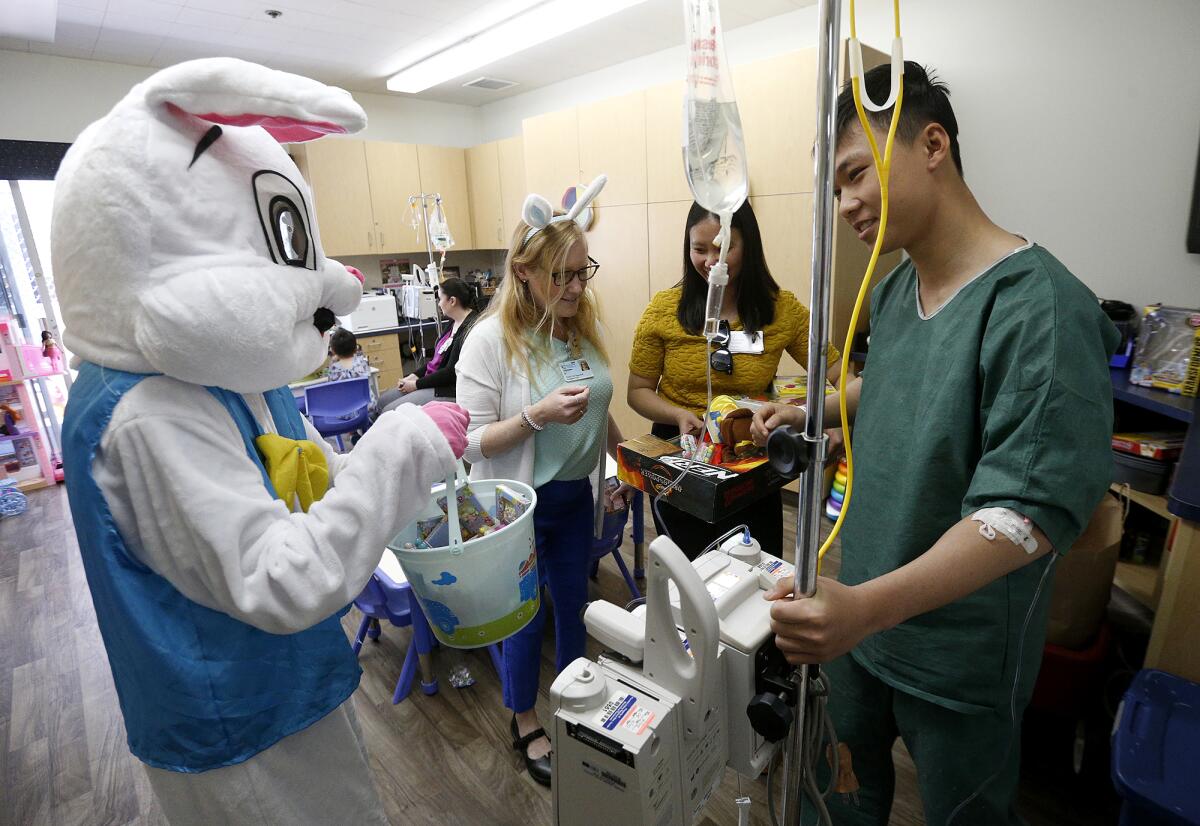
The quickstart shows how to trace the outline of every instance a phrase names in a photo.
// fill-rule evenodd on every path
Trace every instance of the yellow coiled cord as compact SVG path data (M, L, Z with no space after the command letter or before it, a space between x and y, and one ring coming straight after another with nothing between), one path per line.
M840 513L830 534L818 551L818 567L839 533L851 502L854 474L852 442L845 392L848 376L849 357L862 306L869 289L880 254L886 231L889 209L889 178L893 147L903 100L903 81L899 85L882 158L862 101L861 78L853 77L851 83L852 92L860 123L869 143L880 188L881 204L877 237L855 301L842 353L839 383L839 407L843 431L847 466L845 492ZM850 37L856 39L855 0L850 0L849 9ZM900 40L899 0L893 0L895 39Z

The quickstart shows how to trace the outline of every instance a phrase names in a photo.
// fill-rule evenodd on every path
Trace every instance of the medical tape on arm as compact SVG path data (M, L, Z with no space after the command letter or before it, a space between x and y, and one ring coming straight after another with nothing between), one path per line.
M1021 548L1028 554L1033 554L1039 549L1039 543L1032 533L1033 523L1028 518L1011 509L1002 507L980 509L969 518L973 521L980 522L979 533L989 540L994 540L998 532L1002 534L1014 544Z

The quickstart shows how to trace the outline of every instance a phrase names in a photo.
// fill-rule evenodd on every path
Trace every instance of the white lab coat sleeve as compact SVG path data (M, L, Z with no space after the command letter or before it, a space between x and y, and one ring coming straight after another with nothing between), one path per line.
M405 406L382 415L336 468L336 484L306 513L292 513L268 491L227 411L206 390L160 376L144 380L120 401L102 439L92 469L130 552L193 601L272 633L291 633L314 625L348 604L361 590L376 567L388 541L428 506L430 486L453 472L456 460L438 428L419 407Z

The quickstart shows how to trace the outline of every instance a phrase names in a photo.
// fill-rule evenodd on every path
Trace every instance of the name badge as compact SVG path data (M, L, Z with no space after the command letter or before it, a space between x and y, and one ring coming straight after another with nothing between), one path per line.
M592 378L594 373L586 359L574 359L560 362L559 367L565 381L572 382Z
M765 337L762 331L751 334L744 331L733 331L730 335L728 349L731 354L763 354L765 350Z

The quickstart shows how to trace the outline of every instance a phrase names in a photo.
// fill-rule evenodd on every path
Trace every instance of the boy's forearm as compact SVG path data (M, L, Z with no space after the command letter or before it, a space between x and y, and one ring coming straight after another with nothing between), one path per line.
M1032 532L1038 543L1038 550L1030 555L1000 534L990 541L979 533L980 523L964 518L944 534L931 549L903 567L857 586L871 608L871 633L887 630L913 617L932 611L973 593L989 583L1044 557L1052 548L1046 536L1035 526Z

